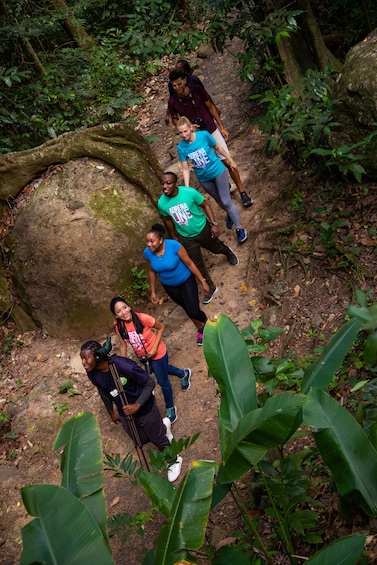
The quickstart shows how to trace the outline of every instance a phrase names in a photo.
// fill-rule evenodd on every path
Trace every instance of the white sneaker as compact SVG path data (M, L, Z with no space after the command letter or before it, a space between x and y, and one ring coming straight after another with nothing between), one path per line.
M171 422L169 418L168 417L164 417L162 421L166 428L166 436L170 443L171 443L172 439L173 439L173 435L171 431Z
M168 469L168 473L167 474L169 483L170 482L174 482L179 477L181 470L182 462L183 460L181 456L177 456L176 463L172 464Z

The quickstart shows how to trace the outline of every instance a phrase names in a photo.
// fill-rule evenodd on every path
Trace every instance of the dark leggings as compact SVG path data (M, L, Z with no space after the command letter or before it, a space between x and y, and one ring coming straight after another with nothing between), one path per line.
M204 312L200 309L199 302L198 288L195 277L192 273L189 278L178 286L172 286L163 284L164 289L173 301L184 309L188 317L193 320L196 320L205 324L207 320L207 317Z

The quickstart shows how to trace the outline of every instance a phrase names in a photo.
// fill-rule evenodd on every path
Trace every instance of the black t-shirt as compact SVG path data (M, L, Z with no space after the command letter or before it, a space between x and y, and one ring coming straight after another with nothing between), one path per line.
M128 403L133 404L136 402L145 386L151 379L150 375L136 363L130 359L118 356L113 356L111 360L117 369L119 374ZM96 386L108 412L113 411L113 404L114 402L120 415L124 416L121 400L110 370L103 372L96 369L92 371L86 372L92 383ZM154 395L151 393L146 401L134 415L135 418L148 414L152 408L155 401Z

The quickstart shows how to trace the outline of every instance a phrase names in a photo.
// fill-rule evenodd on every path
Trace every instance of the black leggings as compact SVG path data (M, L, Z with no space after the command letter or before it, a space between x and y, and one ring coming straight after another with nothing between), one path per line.
M178 286L173 286L162 284L165 290L172 300L184 309L188 317L193 320L196 320L205 324L207 320L207 316L205 314L200 308L199 301L198 289L195 277L192 273L189 278Z

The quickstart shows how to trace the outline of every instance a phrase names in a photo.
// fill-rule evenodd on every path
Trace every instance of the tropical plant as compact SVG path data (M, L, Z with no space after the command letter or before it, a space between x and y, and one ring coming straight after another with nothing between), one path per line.
M219 415L219 430L222 461L219 471L218 482L230 485L233 493L240 498L234 482L248 471L256 468L257 475L269 469L269 481L263 480L267 495L273 483L282 485L283 478L291 477L288 487L300 478L300 470L293 471L289 461L291 457L284 451L288 440L295 435L302 424L310 427L319 452L328 468L341 496L357 502L363 510L371 516L376 516L377 495L374 478L377 468L377 452L355 419L323 390L328 386L362 327L362 321L354 319L349 321L335 334L323 351L319 359L305 372L300 393L282 392L271 397L262 408L258 408L255 376L242 335L230 319L220 314L216 322L207 322L204 335L204 351L210 372L218 384L221 395ZM295 530L305 537L307 527L312 528L317 521L314 511L307 512L307 494L296 491L295 507L289 505L283 492L278 500L277 492L268 494L271 505L270 517L275 519L275 528L292 564L297 562L294 553ZM347 556L344 563L357 563L363 549L364 535L336 541L336 548ZM245 521L252 535L259 554L262 550L265 562L272 563L270 553L258 532L256 518L247 517L246 504L239 503L245 510ZM330 563L335 554L335 545L331 545L307 561L317 563L319 558ZM267 455L272 447L278 448L281 454L280 469L269 466ZM289 520L298 511L297 517L302 517L302 522ZM365 466L359 463L365 459ZM278 473L285 473L279 479Z
M22 528L23 549L20 565L26 565L38 563L55 563L71 565L99 563L106 565L114 565L106 527L107 519L105 502L103 492L103 472L101 443L99 429L94 416L90 413L82 413L65 422L57 437L53 446L55 450L62 449L61 462L62 482L61 486L49 484L31 485L21 489L22 499L27 510L35 518Z

